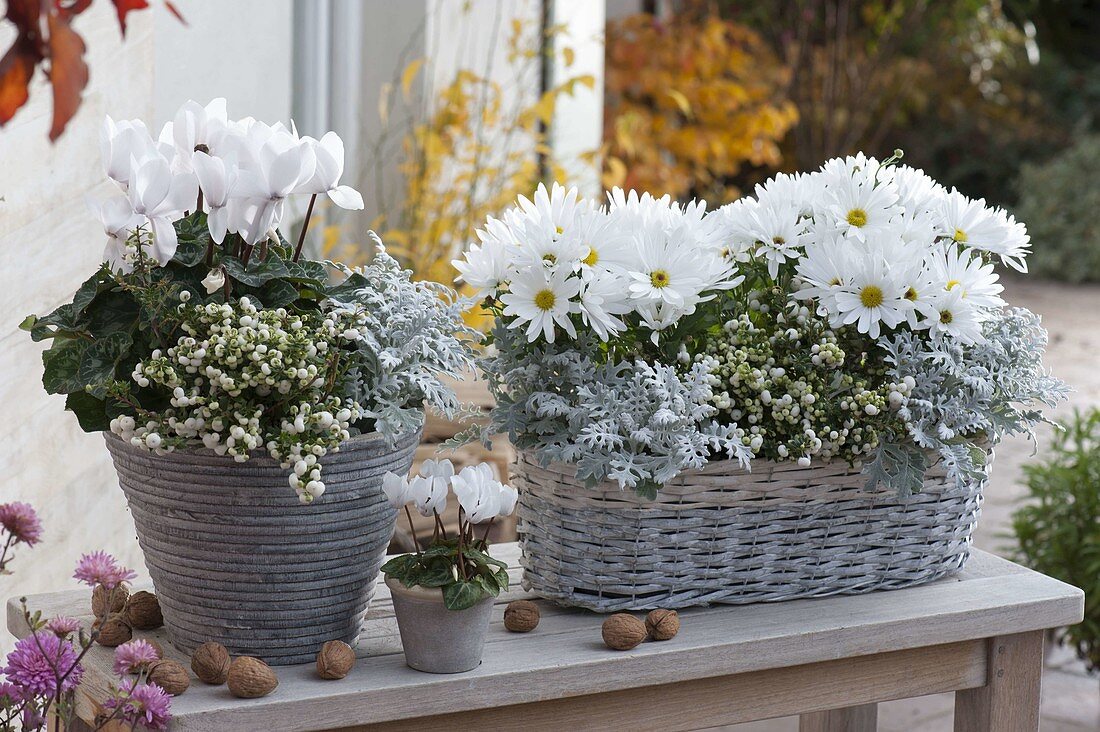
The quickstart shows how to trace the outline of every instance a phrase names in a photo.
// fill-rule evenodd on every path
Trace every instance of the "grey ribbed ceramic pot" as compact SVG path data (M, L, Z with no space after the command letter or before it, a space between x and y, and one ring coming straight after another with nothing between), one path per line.
M287 482L288 472L266 454L257 453L244 464L202 448L160 456L133 446L109 432L104 435L135 522L137 536L161 606L169 639L177 648L188 653L207 640L221 643L234 655L251 655L278 666L313 661L321 644L334 638L354 643L394 528L397 511L387 502L380 485L386 471L407 474L420 438L420 432L403 436L391 448L376 434L355 437L321 459L326 493L312 504L302 506Z
M406 587L398 580L386 577L386 585L390 589L406 662L409 667L424 672L444 674L465 672L474 669L481 663L484 645L495 598L487 598L467 609L458 611L450 610L444 605L442 591L438 588Z

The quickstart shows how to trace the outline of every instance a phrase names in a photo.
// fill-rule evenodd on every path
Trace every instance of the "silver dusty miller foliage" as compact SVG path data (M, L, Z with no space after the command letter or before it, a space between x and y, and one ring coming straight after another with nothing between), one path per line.
M905 492L920 490L930 453L939 457L950 476L960 481L982 479L988 447L1006 435L1025 434L1034 440L1033 428L1046 419L1036 405L1040 403L1053 407L1069 393L1068 386L1045 370L1041 360L1047 344L1047 334L1037 315L1021 308L1011 308L988 320L983 327L984 342L968 346L951 339L924 339L912 332L900 332L882 342L893 379L912 377L917 386L897 414L908 433L889 435L880 446L873 462L864 468L871 484L883 482Z
M449 415L455 414L460 405L455 394L439 377L463 374L474 366L470 343L478 338L478 332L462 324L462 314L471 304L448 287L431 281L412 281L410 270L404 270L374 237L379 251L369 266L355 270L363 279L361 286L331 300L334 310L349 309L365 316L357 345L356 360L349 372L347 395L363 407L363 414L374 421L375 429L388 440L420 428L423 423L425 406Z
M583 332L576 341L562 347L544 343L531 347L516 330L498 325L493 332L497 353L486 358L482 365L498 403L490 423L480 428L483 438L495 433L506 433L517 447L532 450L544 464L556 461L576 464L577 476L591 486L608 479L644 495L655 496L657 488L684 470L702 468L714 454L737 459L747 470L751 452L743 443L744 432L735 425L719 425L713 418L718 410L711 404L712 392L705 367L698 364L686 369L638 360L600 363L592 357L598 348L596 340Z

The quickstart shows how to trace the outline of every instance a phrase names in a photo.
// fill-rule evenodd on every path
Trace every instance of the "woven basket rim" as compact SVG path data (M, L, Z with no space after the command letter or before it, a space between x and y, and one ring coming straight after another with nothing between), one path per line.
M273 459L266 449L258 448L251 452L247 461L239 462L229 455L218 455L213 449L202 446L179 448L170 453L159 455L152 451L134 446L109 430L101 431L109 450L117 449L135 455L159 459L184 461L190 458L201 458L205 460L222 460L235 465L261 465L268 463L278 466L278 462ZM395 437L392 443L387 442L384 436L377 431L355 435L345 441L341 442L338 450L328 452L326 456L330 458L358 451L382 443L389 451L397 451L399 446L411 438L419 439L423 432L423 425L420 429L403 433Z

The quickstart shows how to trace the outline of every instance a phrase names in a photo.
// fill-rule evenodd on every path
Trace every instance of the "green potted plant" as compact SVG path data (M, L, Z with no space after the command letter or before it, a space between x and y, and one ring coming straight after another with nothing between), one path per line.
M900 152L883 162L862 154L828 161L818 171L774 177L746 197L718 209L615 188L604 206L555 184L489 221L455 266L496 319L482 367L496 402L482 438L505 432L518 452L514 469L525 585L544 598L606 612L778 600L908 586L953 573L965 563L996 444L1006 434L1027 434L1067 391L1041 364L1047 338L1037 316L1004 302L996 262L1026 271L1028 233L1009 213L945 188L918 170L900 164Z
M393 506L405 510L415 542L415 530L408 504L413 503L422 516L435 516L435 530L427 547L391 559L381 568L391 592L407 664L414 669L434 673L460 673L479 666L494 598L509 587L506 564L488 555L487 537L495 517L511 515L517 500L517 490L496 480L489 465L468 466L456 474L450 460L427 460L411 481L395 473L386 473L382 487ZM440 517L452 490L460 505L457 534L449 535ZM480 538L474 529L484 523Z
M470 332L461 322L462 303L449 287L413 281L373 236L377 251L371 264L358 269L303 257L306 221L295 245L278 233L289 198L308 197L310 212L321 194L343 208L362 208L360 194L341 184L343 145L332 132L317 140L279 124L227 119L224 99L202 107L189 101L154 141L141 121L106 121L103 138L104 166L118 190L112 198L91 204L107 235L106 262L79 288L72 302L43 317L29 316L23 325L34 340L53 340L43 356L45 389L62 395L86 432L104 432L161 605L170 640L185 652L213 639L233 652L283 664L311 661L324 640L354 641L398 515L381 493L382 474L409 470L428 406L453 412L458 399L439 377L460 375L471 363Z
M1076 649L1077 654L1093 671L1100 670L1100 489L1100 410L1093 409L1084 413L1078 412L1056 432L1043 460L1023 465L1028 492L1023 504L1013 515L1012 526L1019 545L1018 556L1023 563L1035 570L1083 589L1085 593L1084 619L1080 624L1058 631L1056 639Z

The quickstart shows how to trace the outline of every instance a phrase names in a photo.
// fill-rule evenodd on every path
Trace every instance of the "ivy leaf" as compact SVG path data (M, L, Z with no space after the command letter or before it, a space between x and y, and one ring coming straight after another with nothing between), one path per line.
M222 263L227 273L232 279L249 286L260 287L270 280L287 277L289 273L285 264L282 260L269 254L268 258L261 262L254 259L245 265L237 257L223 257Z
M259 292L258 296L265 307L271 309L289 306L298 299L299 295L298 289L290 282L280 279L276 279L268 282Z
M415 577L415 583L425 587L442 587L454 581L454 575L452 571L453 563L447 559L439 557L422 567Z
M93 395L83 391L79 391L69 394L66 400L66 408L75 414L82 430L86 432L100 432L110 429L110 419L107 415L105 400L97 398Z
M465 581L459 580L443 588L444 605L450 610L455 611L468 609L487 597L493 596L486 592L485 588L476 582Z
M113 379L115 370L121 358L129 349L132 344L132 339L127 332L117 331L105 337L92 342L83 352L78 371L78 378L81 383L94 386Z
M43 385L47 393L53 394L78 392L83 390L83 386L78 377L82 357L90 341L78 339L65 339L57 342L42 355L44 369L43 378Z
M82 93L88 82L88 68L83 58L86 47L81 37L70 27L68 15L54 12L48 15L50 62L50 78L53 94L53 117L49 137L52 142L60 136L80 105Z

